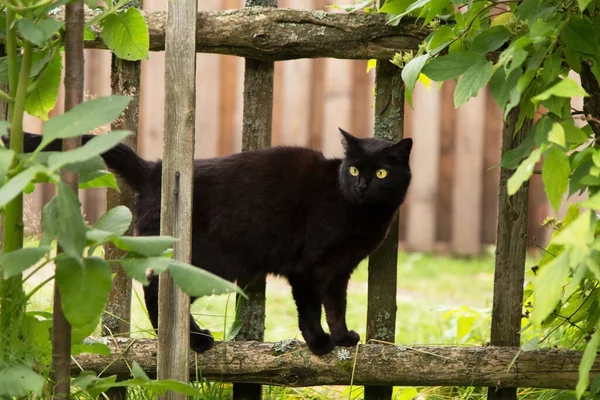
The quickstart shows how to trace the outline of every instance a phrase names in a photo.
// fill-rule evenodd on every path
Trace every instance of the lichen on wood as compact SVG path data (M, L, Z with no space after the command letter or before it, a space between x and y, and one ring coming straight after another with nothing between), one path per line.
M412 19L405 18L396 26L387 24L384 14L347 13L334 13L317 10L303 10L281 9L266 7L250 7L243 9L216 11L199 11L197 17L196 51L202 53L217 53L270 61L324 57L346 59L391 59L396 52L412 50L416 50L422 41L430 32L429 28L423 27ZM164 51L165 44L166 11L143 11L143 15L148 25L151 51ZM86 48L106 48L99 34L95 39L85 41ZM87 10L86 21L92 19L98 12ZM269 0L254 0L255 3L269 3ZM62 14L58 13L55 18L62 19Z
M508 368L520 347L478 346L408 346L377 344L360 345L357 354L354 348L337 348L327 355L319 356L312 354L305 344L294 341L273 343L263 343L255 341L216 342L214 347L203 353L189 352L189 375L193 380L199 371L204 379L227 382L250 383L298 387L324 385L343 385L396 386L459 386L528 387L562 389L574 389L578 379L578 368L582 355L580 351L545 349L520 353L512 367ZM75 376L83 370L103 372L103 376L116 375L120 379L130 378L130 366L135 360L150 377L156 376L156 339L102 338L109 346L114 356L108 357L96 354L81 354L75 357L71 370ZM591 381L600 371L600 359L596 358L591 370ZM347 354L339 350L348 350L352 359L347 359ZM354 380L351 375L355 363Z

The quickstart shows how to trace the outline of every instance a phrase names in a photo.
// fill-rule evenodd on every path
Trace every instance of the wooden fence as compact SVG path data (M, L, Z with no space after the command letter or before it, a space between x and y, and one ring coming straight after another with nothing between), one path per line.
M262 383L294 386L357 383L365 386L366 399L390 399L392 385L466 385L489 386L488 398L516 399L516 387L574 388L582 352L550 349L519 353L525 255L531 214L537 218L542 202L529 194L540 189L522 187L509 203L506 188L509 171L489 173L488 168L496 164L503 153L518 146L531 124L515 133L517 109L502 123L487 90L455 112L451 107L449 84L440 91L419 87L414 96L415 112L405 108L400 70L386 62L395 51L414 48L426 32L406 21L398 27L386 26L381 15L339 15L313 11L302 12L261 8L222 13L199 12L196 16L187 9L195 0L179 0L169 3L170 23L165 30L165 13L145 13L151 32L151 49L166 49L170 86L165 97L152 97L152 101L172 114L163 122L168 134L164 141L169 162L163 171L163 189L161 231L177 235L187 243L175 249L175 257L186 260L189 255L189 232L169 231L190 211L188 184L184 190L166 190L181 169L182 180L190 177L185 167L191 159L192 109L193 77L189 79L194 52L193 27L196 17L196 51L245 56L243 81L233 59L223 58L232 64L219 72L227 74L234 68L237 79L233 93L244 87L243 103L226 120L222 117L232 110L230 101L218 101L219 136L209 135L210 129L196 131L199 144L214 141L222 153L251 150L274 143L288 143L284 131L300 143L322 148L327 155L340 154L339 139L333 132L338 124L367 135L372 126L375 136L395 139L408 134L416 138L412 156L415 173L409 205L400 209L401 226L393 226L385 242L369 259L367 338L371 343L358 346L355 351L339 348L324 357L316 357L302 344L292 341L261 343L264 314L264 281L255 283L247 290L250 300L244 304L239 342L220 343L204 354L187 356L187 304L183 295L170 285L168 275L161 274L158 354L155 340L132 340L125 338L109 340L114 357L81 354L73 365L74 374L81 368L127 377L129 364L135 360L151 375L184 379L199 372L205 377L234 382L234 399L260 399ZM391 346L372 342L394 341L398 236L402 237L408 249L431 250L441 239L459 254L478 253L486 235L491 243L497 232L491 347ZM325 57L293 66L305 71L288 78L298 92L284 94L278 87L276 60ZM347 61L344 57L359 59L377 58L374 107L370 95L347 95L356 91L370 92L373 83L363 73L365 62ZM139 136L140 153L147 156L161 146L144 147L155 138ZM141 84L140 125L148 121L144 90L152 90ZM178 34L176 22L187 26L182 46L168 46ZM260 5L277 6L276 0L246 0L246 6ZM114 62L113 78L124 76L126 65ZM302 113L294 106L298 98L311 104ZM207 105L212 94L222 92L197 91ZM499 224L482 210L498 211ZM592 377L600 371L600 359L592 366ZM302 86L302 77L313 79L318 83ZM184 106L177 106L174 94L186 99ZM99 40L87 42L88 47L103 47ZM217 86L233 83L221 76ZM235 127L242 119L256 122ZM113 91L124 91L113 80ZM288 67L279 70L279 83L282 77ZM187 153L177 151L178 146L186 146ZM142 70L143 83L150 72ZM197 106L198 117L206 111ZM300 40L307 46L296 46Z
M499 163L502 123L501 114L488 89L484 90L466 105L455 111L452 100L453 82L448 82L439 90L433 85L429 90L419 84L414 97L414 110L405 105L405 136L416 138L411 160L415 176L402 212L399 235L401 245L409 250L453 252L466 255L479 253L487 245L495 243L499 169L495 166ZM336 127L341 126L357 136L373 135L374 84L375 70L367 71L367 60L351 60L328 58L304 59L275 62L274 73L274 96L271 145L300 145L320 149L328 156L340 156L342 148ZM240 151L242 143L243 79L243 59L232 55L197 54L196 157L211 157ZM151 52L150 59L142 63L138 150L142 156L152 159L162 156L164 111L164 52ZM111 91L111 56L107 50L87 49L86 54L86 92L88 96L108 95ZM540 176L534 176L531 183L529 225L529 237L544 245L548 232L539 224L550 211L543 193ZM80 194L87 220L94 222L105 210L105 191L88 189ZM51 188L42 188L27 197L30 232L39 230L35 223L43 204L52 197ZM279 6L285 8L333 10L326 8L327 0L281 0ZM202 11L243 7L242 0L202 0L199 7ZM149 11L166 9L166 0L145 0L144 7ZM25 129L40 133L42 121L28 118ZM63 101L59 101L53 114L60 113Z

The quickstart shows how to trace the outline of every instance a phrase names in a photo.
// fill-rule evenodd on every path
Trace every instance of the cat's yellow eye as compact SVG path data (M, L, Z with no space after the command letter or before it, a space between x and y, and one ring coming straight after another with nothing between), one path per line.
M349 169L350 174L353 176L358 176L359 174L359 170L355 166L351 166Z
M385 178L388 174L387 170L385 169L380 169L376 171L376 176L380 179L381 179Z

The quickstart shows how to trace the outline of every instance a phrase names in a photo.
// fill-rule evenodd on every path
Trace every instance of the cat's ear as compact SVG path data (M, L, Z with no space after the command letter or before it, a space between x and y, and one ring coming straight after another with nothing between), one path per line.
M390 148L390 154L396 158L403 161L408 161L410 157L410 153L412 148L413 142L411 138L406 138L401 140Z
M340 131L344 138L343 144L346 151L347 152L351 150L362 149L360 142L360 139L352 135L346 131L341 128L338 127L339 131Z

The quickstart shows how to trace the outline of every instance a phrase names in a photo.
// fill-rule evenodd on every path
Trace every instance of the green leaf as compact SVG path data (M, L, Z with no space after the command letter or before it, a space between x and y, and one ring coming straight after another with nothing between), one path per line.
M542 0L525 0L521 3L520 3L516 10L516 15L519 19L524 21L530 19L538 11L541 6Z
M85 223L80 208L80 203L77 194L64 182L58 183L58 193L56 203L58 230L57 234L58 242L62 249L74 259L80 260L86 243L85 233L86 229Z
M42 237L40 241L40 246L46 246L50 245L53 240L57 237L58 233L58 211L57 207L58 197L54 196L43 208L42 217L42 229L43 233Z
M429 43L429 48L431 55L435 55L444 48L455 38L455 34L450 26L445 25L437 29L433 35Z
M102 29L100 36L109 49L119 58L132 61L148 59L149 43L149 35L146 23L140 11L135 8L130 8L125 11L120 11L108 15L101 21Z
M561 62L562 61L561 56L561 52L559 48L558 50L554 52L548 57L544 63L543 68L541 72L541 76L545 84L548 84L557 79L560 72Z
M548 99L550 96L569 97L589 97L588 93L571 78L568 77L561 80L557 83L541 93L537 95L532 98L533 101L540 101Z
M515 95L520 98L520 94L518 91L517 83L522 75L522 71L519 69L515 69L507 78L506 73L504 68L497 68L490 81L490 87L495 100L502 110L504 108L510 99L512 91L516 91ZM517 98L516 102L518 102Z
M571 118L570 110L571 112L570 103L571 98L560 97L554 96L550 96L547 100L542 101L542 105L548 109L552 113L559 117L564 118ZM534 71L528 71L531 72L536 72Z
M454 93L454 101L455 109L467 102L472 97L477 95L480 89L486 86L492 76L493 66L491 62L487 61L482 61L472 65L472 66L467 69L457 84Z
M62 57L60 53L56 53L42 72L37 78L38 82L34 90L26 96L25 111L34 117L38 117L43 120L48 120L48 114L55 106L61 81L62 65Z
M517 169L509 179L507 183L509 197L515 194L525 182L527 182L533 173L534 168L536 163L540 160L541 156L542 148L537 148L531 152L529 156L522 162Z
M169 272L174 281L183 291L191 296L198 297L215 294L220 294L234 292L241 294L246 297L243 291L236 285L220 277L200 268L175 260L170 260L169 267Z
M594 333L588 342L584 351L579 367L579 378L576 387L576 394L579 399L587 389L589 382L589 374L597 356L598 348L600 344L600 326L597 325Z
M569 275L569 253L565 251L541 269L538 277L534 283L534 298L533 309L529 319L535 324L540 324L551 314L561 297L562 289Z
M580 10L581 11L585 10L588 6L590 3L591 5L592 0L578 0L579 11Z
M45 378L35 372L28 366L20 364L1 369L0 372L0 397L11 398L15 397L20 398L25 398L32 393L41 396L46 382Z
M579 145L584 143L588 141L589 139L588 135L581 129L575 126L573 119L562 121L560 122L565 132L566 139L570 144L575 145Z
M76 260L70 257L63 257L56 260L56 281L61 293L62 307L66 318L72 326L77 327L86 325L96 320L103 312L107 303L111 285L111 272L109 264L101 258L95 257L85 258L82 266Z
M126 232L130 225L132 220L132 213L126 206L118 206L109 210L98 219L92 230L88 231L86 236L88 240L91 240L97 243L101 243L111 237L121 236Z
M428 24L441 13L442 13L445 8L452 4L447 0L431 0L428 5L427 10L427 14L423 23L424 26Z
M378 10L382 13L392 14L396 15L404 12L407 8L413 1L409 0L389 0Z
M581 55L571 47L564 47L563 52L568 65L572 70L579 74L581 73Z
M41 146L46 146L55 139L75 137L88 132L102 125L108 124L115 120L128 105L132 98L119 95L113 95L96 98L82 103L65 113L52 118L43 125L43 137Z
M534 135L530 132L520 144L517 148L507 151L502 159L501 164L502 167L513 170L516 169L521 161L522 160L529 155L534 144Z
M175 238L168 236L139 236L133 237L125 236L121 237L113 238L112 241L117 247L123 250L136 253L148 257L153 257L162 255L164 252L172 247Z
M510 37L512 35L510 31L503 26L499 25L500 26L493 26L480 33L476 36L471 44L470 51L483 54L494 51L501 47Z
M424 66L422 72L434 81L443 81L457 78L473 65L486 60L482 55L470 52L459 52L436 57Z
M401 74L402 78L406 85L407 99L410 105L410 100L417 80L425 63L427 62L429 56L425 54L414 58L403 68Z
M119 187L116 179L113 173L105 171L94 171L80 175L80 179L79 186L80 189L99 188L110 188L120 192L120 188Z
M0 254L0 266L1 264L4 279L8 279L19 274L34 265L50 252L50 247L44 246L42 247L29 247L20 249L6 253Z
M28 185L33 179L38 172L41 172L45 170L40 166L35 165L24 170L7 181L4 185L0 187L0 208L4 207L8 203L18 196Z
M554 237L553 243L569 246L573 249L588 251L590 243L593 241L593 233L591 215L590 209L582 212L576 219Z
M553 122L550 130L548 133L548 140L553 143L560 145L562 147L566 147L566 142L565 133L564 129L561 124L557 122Z
M0 146L0 187L4 184L5 179L9 169L12 163L15 153L14 151Z
M162 257L142 257L135 255L129 254L120 260L121 265L127 275L145 285L149 285L148 276L148 271L152 270L154 274L159 274L165 271L168 267L171 260L170 258Z
M89 354L97 354L109 357L112 355L109 347L105 344L101 342L93 342L89 343L80 343L72 345L71 350L71 355L73 356L84 353Z
M539 347L539 339L538 337L534 337L525 343L521 346L521 350L525 352L537 350Z
M70 151L53 153L49 156L48 161L49 169L53 172L68 164L82 162L104 153L118 144L126 137L133 133L130 131L113 131L102 135L96 136L82 146Z
M43 19L36 24L30 17L22 17L18 22L18 28L19 32L24 39L40 47L44 46L46 41L52 37L52 35L56 33L63 24L63 22L57 21L51 18L47 18Z
M567 48L572 49L580 53L591 55L598 54L600 51L600 47L597 36L590 21L586 18L582 18L578 16L572 16L570 21L561 37Z
M84 30L84 41L92 41L96 39L96 32L89 27L85 27Z
M526 59L529 53L525 50L521 49L518 49L513 52L511 57L504 63L504 67L506 72L509 76L514 70L520 67Z
M132 365L132 370L131 368L132 376L135 378L142 379L145 381L150 381L150 379L139 364L135 361L134 361Z
M579 205L586 208L590 208L596 210L600 210L600 192L598 192L591 196L587 199L580 202Z
M552 207L557 212L560 207L563 195L567 190L569 183L569 177L571 172L569 160L566 154L553 145L545 156L545 158L542 170L542 178L544 185L545 191Z

